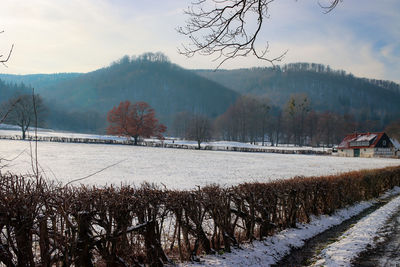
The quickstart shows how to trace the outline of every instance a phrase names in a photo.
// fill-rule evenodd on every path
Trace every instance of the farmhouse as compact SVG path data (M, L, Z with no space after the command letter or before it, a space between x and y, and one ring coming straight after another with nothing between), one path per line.
M338 156L355 157L395 157L395 151L394 146L390 138L383 132L379 132L377 133L355 133L347 135L339 145L338 148Z

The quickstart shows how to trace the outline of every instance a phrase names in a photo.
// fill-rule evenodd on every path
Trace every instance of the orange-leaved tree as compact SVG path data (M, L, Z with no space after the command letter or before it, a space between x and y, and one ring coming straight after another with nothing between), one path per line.
M114 107L108 112L107 119L109 123L109 127L107 129L108 134L131 137L134 137L134 144L137 145L137 141L139 137L146 137L155 136L162 139L164 133L167 129L165 125L159 123L155 115L155 111L145 102L137 102L133 104L129 101L125 101Z

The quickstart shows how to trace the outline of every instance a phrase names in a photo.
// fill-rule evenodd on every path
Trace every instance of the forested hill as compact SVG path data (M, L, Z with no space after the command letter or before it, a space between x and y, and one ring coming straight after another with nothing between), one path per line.
M2 102L6 101L11 98L17 95L31 92L31 90L23 84L21 82L20 84L4 82L4 81L0 79L0 106Z
M52 74L30 74L26 75L4 74L0 74L0 79L7 83L12 83L29 85L29 87L38 88L45 88L50 87L64 80L68 80L77 77L83 74L79 73L56 73Z
M268 97L274 106L283 108L292 94L305 93L311 101L311 107L317 111L329 111L342 114L352 114L360 121L364 122L369 120L378 122L380 128L400 117L400 86L392 82L358 78L343 71L335 71L324 65L304 63L289 64L281 67L226 70L186 70L172 63L162 53L147 53L137 57L126 56L107 67L88 73L71 73L24 75L12 75L0 74L0 78L8 83L0 81L0 101L5 101L18 91L30 92L32 86L42 96L48 107L48 127L76 131L98 131L106 128L106 114L114 106L125 100L135 101L146 101L155 109L157 115L163 123L170 125L176 113L183 111L203 114L214 118L223 113L242 94L250 94Z
M58 83L54 90L47 90L47 97L58 101L62 98L62 102L75 107L102 110L108 110L123 100L140 101L147 101L160 114L172 114L185 110L201 113L214 117L224 112L230 104L234 102L239 94L215 82L211 81L171 63L160 55L154 54L147 54L133 59L125 57L110 66Z
M28 84L34 83L35 91L41 95L48 104L51 111L49 115L49 126L56 128L66 128L70 130L94 130L106 127L106 114L114 106L125 100L130 100L131 102L142 101L148 102L156 111L157 116L164 123L169 124L172 120L173 115L178 112L185 111L204 114L211 117L215 117L223 113L235 101L239 94L217 83L204 78L189 70L184 69L172 63L163 55L159 53L149 53L136 57L130 57L126 56L107 67L91 72L82 74L59 74L37 77L33 75L20 77L20 80Z
M241 94L250 94L266 96L272 100L272 102L279 106L283 106L292 94L305 93L311 101L313 109L321 111L330 111L340 113L348 113L353 114L363 120L368 119L381 121L383 124L400 116L400 86L394 82L375 80L370 80L356 77L343 71L337 71L323 65L307 63L295 63L273 68L260 68L225 70L199 70L195 72L200 75L232 89Z

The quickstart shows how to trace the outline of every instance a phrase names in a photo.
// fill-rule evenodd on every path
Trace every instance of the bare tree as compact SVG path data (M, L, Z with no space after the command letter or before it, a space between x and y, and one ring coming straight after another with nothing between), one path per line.
M256 44L257 39L263 24L269 16L269 6L275 0L197 0L184 12L189 18L186 22L186 26L177 28L178 32L189 37L190 39L189 45L183 45L179 52L184 55L190 57L197 53L201 55L216 55L215 61L219 61L217 69L227 60L237 57L244 57L249 55L253 55L259 59L264 60L272 64L281 61L288 51L286 51L276 57L271 58L266 56L269 51L268 41L263 49L259 49ZM330 3L320 5L327 13L333 10L341 0L326 0Z
M209 118L205 116L196 114L197 115L193 115L188 125L187 132L187 138L189 139L196 140L198 144L198 149L202 148L200 147L201 143L210 139L211 138L211 134L212 124Z
M183 111L183 112L176 113L174 116L172 126L172 131L173 136L181 138L185 138L188 131L188 127L193 114L187 111Z
M229 107L227 111L215 120L215 129L219 136L226 140L235 140L235 141L256 143L256 141L262 141L264 144L268 126L270 123L269 110L270 112L270 101L264 97L258 97L250 95L245 95L240 97L239 97L235 103Z
M0 110L0 124L4 122L13 108L19 101L19 99L14 99L14 102L12 103L11 104L7 110L4 110L4 114L3 115ZM6 66L5 64L10 58L11 54L13 50L14 45L13 43L8 53L8 56L5 58L2 57L5 55L1 54L0 57L0 63ZM0 31L0 33L4 33L4 31Z
M18 98L14 98L11 102L11 99L2 109L4 110L0 110L0 124L4 122L7 118L8 116L12 111L15 106L20 100L19 96Z
M22 139L26 139L26 132L32 124L35 124L35 128L38 125L43 125L44 121L45 109L42 98L38 95L33 96L29 94L24 94L11 99L3 105L3 110L8 110L8 115L5 122L16 125L20 127L22 132Z
M259 100L259 108L260 118L261 130L260 128L262 141L262 146L264 146L265 142L265 137L267 130L267 125L270 124L269 119L269 114L271 107L269 103L269 99L265 98ZM272 140L272 135L269 135L270 139Z
M391 138L394 138L400 141L400 119L397 120L392 122L388 125L386 126L385 131Z
M289 135L293 136L293 143L297 145L302 146L305 138L304 133L304 128L306 116L311 109L309 101L307 95L303 94L293 94L290 98L285 107L287 127L289 131Z

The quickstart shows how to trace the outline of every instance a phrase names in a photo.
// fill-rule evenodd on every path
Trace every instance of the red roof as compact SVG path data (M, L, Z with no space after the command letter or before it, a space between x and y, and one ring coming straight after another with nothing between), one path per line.
M350 148L350 143L353 142L359 142L357 143L364 142L368 142L368 145L351 146L351 148L374 148L385 133L383 132L377 132L375 133L355 133L347 135L338 146L339 149L346 149Z

